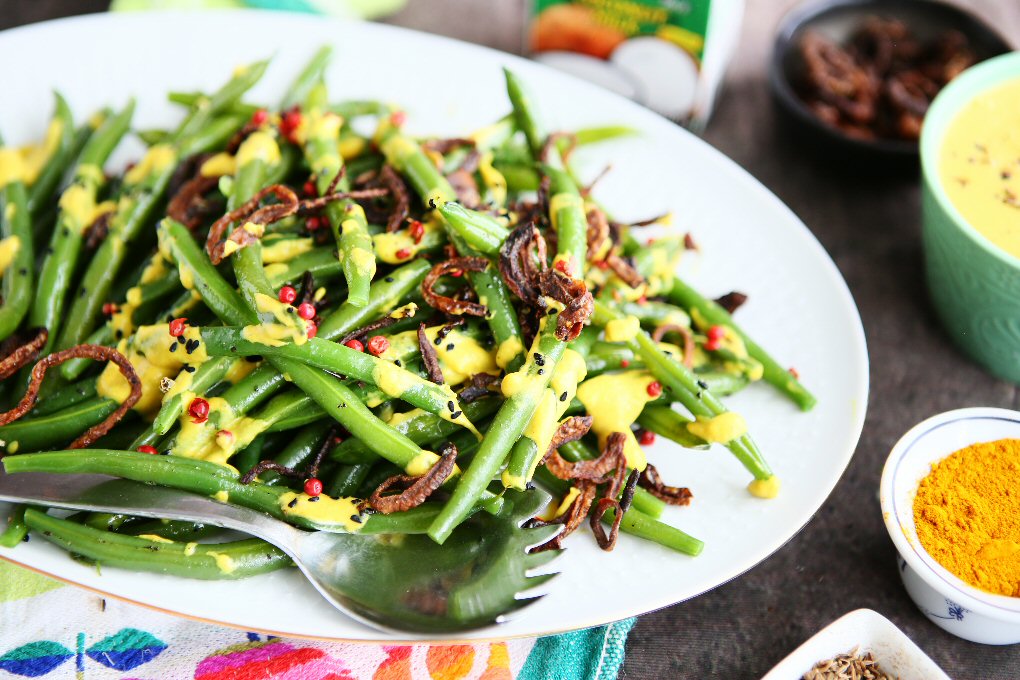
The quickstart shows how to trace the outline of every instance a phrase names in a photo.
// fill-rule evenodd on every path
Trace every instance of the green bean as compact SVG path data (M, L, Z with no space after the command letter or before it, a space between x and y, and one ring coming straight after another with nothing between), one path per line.
M497 256L508 233L507 228L489 215L466 208L457 202L452 201L441 205L438 209L443 218L471 248L488 257Z
M140 520L123 528L120 532L136 536L155 536L174 541L193 542L214 536L223 532L223 528L212 525L198 524L186 521L161 519Z
M588 376L593 377L605 372L629 368L633 370L643 368L643 364L629 347L615 343L611 343L599 341L594 344L589 352L585 354L585 361L588 371Z
M227 111L253 86L260 80L268 65L268 61L260 61L237 70L228 82L210 97L202 96L195 107L185 118L172 137L174 142L184 140L197 134L216 115L223 111Z
M188 115L175 133L171 144L152 148L138 165L125 175L125 191L119 202L107 236L93 257L78 287L78 299L71 309L64 329L56 345L57 349L64 349L80 343L94 328L96 318L127 255L127 247L141 232L169 184L177 163L183 152L195 152L189 145L192 137L201 131L218 112L238 98L257 81L264 71L266 63L260 62L240 71L210 99L207 106L200 107Z
M88 378L75 383L63 386L44 400L38 401L30 413L23 417L25 421L54 413L96 397L97 393L96 379Z
M634 338L625 343L642 358L648 369L670 393L672 398L677 400L696 417L709 418L723 414L728 411L711 392L697 384L697 377L676 360L666 356L646 332L639 330ZM745 434L724 444L757 480L768 481L773 477L772 471L749 435ZM623 318L616 312L596 300L594 320L597 325L604 325L610 320Z
M90 138L80 155L72 183L61 195L59 212L49 248L41 266L34 303L29 316L29 323L34 327L46 327L50 334L43 353L55 344L61 318L65 312L65 301L78 265L84 234L94 220L99 209L96 202L99 193L106 181L102 169L108 158L128 130L134 110L133 99L122 112L107 119Z
M0 547L9 548L13 548L23 541L28 532L28 528L24 521L26 509L26 506L22 504L15 504L10 507L6 528L0 534Z
M209 356L260 356L284 358L377 385L388 395L458 423L462 426L474 430L469 421L464 417L456 396L448 385L438 385L390 361L326 340L314 338L303 344L285 343L275 346L247 340L243 329L227 327L206 327L201 329L201 339Z
M27 189L27 211L35 217L42 211L54 193L61 178L73 158L76 132L71 111L64 97L59 93L55 93L55 113L44 145L53 147L42 167Z
M623 137L640 135L639 130L623 125L611 125L582 128L573 133L574 142L579 147ZM561 139L558 143L561 153L565 152L571 143L569 139Z
M373 463L357 463L359 464L341 465L332 480L328 483L327 490L328 495L335 497L353 496L364 481L373 467Z
M332 55L332 48L327 45L318 49L288 89L280 104L280 109L287 109L305 102L311 92L321 80Z
M8 453L23 451L34 451L70 441L89 428L101 422L117 408L117 402L111 399L94 397L48 415L30 419L23 419L0 427L0 440L6 442L5 448Z
M364 210L350 198L330 203L324 210L338 247L338 255L348 287L348 302L356 308L368 305L370 285L376 271L376 260ZM320 83L310 90L305 108L308 132L304 148L306 160L315 176L315 184L319 194L325 194L334 180L344 169L338 146L341 121L338 116L327 111L325 86ZM341 177L337 188L341 191L348 191L350 187L347 177Z
M201 92L188 92L172 91L167 94L167 98L169 102L187 107L197 107L198 104L208 100L208 95ZM228 107L227 111L250 119L252 115L262 107L238 101ZM173 134L167 131L167 135Z
M523 82L510 69L504 68L507 91L512 104L515 121L517 126L524 134L534 158L538 158L545 143L545 136L542 132L535 113L531 104L531 96Z
M227 357L221 357L201 363L186 379L183 371L175 381L184 378L188 383L188 390L200 394L207 392L212 386L221 381L240 360ZM152 424L152 431L159 435L166 434L177 420L184 408L183 395L179 390L175 390L173 394L165 397L163 403Z
M219 544L187 544L153 540L103 531L51 516L40 510L30 509L26 511L26 522L30 528L47 540L74 554L105 566L207 580L244 578L277 570L291 565L291 560L283 551L259 539L249 539Z
M566 345L555 338L556 316L546 316L543 320L544 326L536 338L524 364L518 371L504 379L504 389L510 385L509 396L497 412L477 453L458 481L453 494L429 530L429 536L441 545L464 519L479 497L503 465L513 445L521 435L537 409L541 396L548 385L555 366L563 354ZM536 355L541 357L542 367L536 363Z
M418 143L402 133L398 127L387 121L380 128L378 135L380 148L388 163L402 173L425 204L434 208L456 199L456 193L444 176L440 173Z
M28 312L32 299L34 255L31 221L25 184L17 178L0 187L0 245L9 258L6 270L2 272L2 306L0 310L0 340L6 339L15 332Z
M360 327L376 319L387 311L397 307L406 296L418 287L431 268L430 262L422 259L415 259L393 270L388 276L373 283L370 290L370 303L363 307L358 307L345 302L335 311L325 317L319 327L317 336L329 340L335 340Z
M739 327L735 324L728 312L716 303L703 297L696 291L678 279L674 279L669 295L672 301L689 309L697 324L702 327L720 325L730 329L740 337L751 357L760 362L764 368L763 378L792 400L804 411L811 411L817 400L799 381L791 372L781 366L772 356L756 343Z
M349 100L329 105L329 109L333 112L341 116L346 120L364 116L373 116L388 115L392 110L392 106L378 101L368 100Z
M675 411L668 406L650 404L644 408L637 421L641 427L658 435L663 436L687 448L698 449L708 449L708 443L688 431L687 426L692 420Z
M704 543L680 530L665 523L657 520L632 507L622 516L620 528L623 532L652 541L670 549L692 556L698 556L704 548ZM610 524L615 521L615 510L611 507L602 518L605 523Z
M587 219L582 196L574 183L566 173L547 165L542 168L543 173L551 179L549 205L549 214L552 225L558 236L558 258L566 258L570 266L569 271L575 274L583 270L587 255Z
M181 280L193 283L194 289L200 296L205 305L226 323L233 325L243 325L251 319L243 300L234 288L225 281L200 248L185 226L170 218L165 218L160 224L158 231L160 247L178 266Z
M294 436L283 450L273 458L274 463L298 470L311 460L322 446L331 426L329 422L323 420L304 427ZM270 485L277 485L286 484L286 479L273 471L267 471L258 476L261 482ZM331 497L338 497L336 493L328 492ZM340 497L351 495L343 492Z
M320 247L295 257L285 262L266 266L266 272L272 286L276 289L286 283L300 281L307 271L315 280L319 284L333 280L342 276L342 267L334 253L332 248Z
M653 329L663 324L667 324L690 328L690 317L684 310L672 304L651 300L640 302L629 302L613 303L613 307L622 314L638 318L642 325Z
M428 446L448 440L458 431L459 426L425 411L419 410L408 415L403 415L396 424L390 424L392 428L420 446ZM355 438L347 438L333 449L329 454L330 459L345 463L363 463L376 461L380 458L363 442ZM495 398L477 399L463 405L465 416L473 422L478 422L495 413L502 401Z

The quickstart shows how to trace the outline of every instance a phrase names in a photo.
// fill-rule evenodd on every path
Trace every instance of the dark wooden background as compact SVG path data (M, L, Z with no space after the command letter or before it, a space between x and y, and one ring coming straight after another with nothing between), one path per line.
M764 73L775 25L792 0L749 0L740 44L706 139L751 172L791 207L815 233L845 276L863 316L871 359L871 398L864 433L852 464L827 503L799 535L767 561L737 579L699 598L641 617L632 632L622 678L724 678L737 680L758 678L819 628L851 610L867 606L890 618L957 680L1017 680L1020 676L1020 647L991 647L965 642L939 630L919 613L908 598L895 571L895 552L884 527L877 499L878 480L887 452L902 433L924 418L944 410L967 406L1019 407L1017 387L986 375L956 351L934 318L923 284L920 245L919 196L916 170L888 174L879 168L847 169L804 152L795 133L777 127ZM518 52L525 0L411 0L407 8L388 21ZM65 15L104 10L106 0L0 0L0 29ZM965 1L1015 45L1020 44L1020 1Z

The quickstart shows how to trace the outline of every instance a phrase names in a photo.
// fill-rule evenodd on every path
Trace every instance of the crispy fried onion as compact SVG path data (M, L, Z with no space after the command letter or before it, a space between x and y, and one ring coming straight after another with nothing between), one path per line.
M618 538L619 531L623 516L629 509L632 503L636 488L639 473L634 469L630 474L624 486L623 492L619 500L609 497L603 497L598 500L593 511L590 516L590 526L599 547L605 551L612 551ZM601 522L606 512L611 509L615 510L613 520L609 533L607 534Z
M544 459L545 465L553 475L561 479L572 481L580 493L565 513L551 522L531 521L530 526L549 524L564 524L562 532L546 543L533 548L532 552L561 548L563 540L581 524L595 501L598 487L605 485L596 513L596 524L610 507L615 508L614 527L608 536L596 530L596 539L603 550L612 550L615 545L620 520L631 504L627 495L620 502L616 500L623 488L626 471L626 458L624 452L626 437L621 433L614 433L609 436L605 450L597 459L572 463L564 460L556 450L565 443L579 439L587 433L592 421L590 416L574 416L563 421L554 436Z
M656 343L661 342L664 336L668 333L673 332L679 334L683 339L683 355L682 362L685 367L689 368L693 368L693 360L695 348L695 344L692 332L689 328L676 324L665 323L656 327L652 334L652 338Z
M499 375L495 375L487 373L477 373L470 376L468 386L462 389L458 396L459 400L461 404L469 403L493 394L500 392L500 386L502 379Z
M609 267L617 276L622 281L632 288L636 288L644 283L644 279L638 271L634 267L630 258L622 257L615 252L610 252L605 259L605 261Z
M446 178L455 192L458 202L469 208L478 208L481 203L481 195L477 184L471 171L463 167L460 167L448 174Z
M427 373L429 380L437 384L441 385L445 383L445 379L441 369L435 348L429 340L426 333L426 325L423 321L419 326L417 333L419 348Z
M408 217L410 209L410 194L406 184L397 172L389 165L384 165L378 175L378 183L388 191L393 201L393 207L387 218L386 230L389 234L398 231L404 221Z
M72 358L82 358L115 363L131 387L129 396L102 422L88 429L67 447L71 449L85 448L106 434L116 425L141 397L142 389L141 382L134 368L128 359L113 348L98 345L82 344L46 356L39 360L32 369L29 386L21 401L12 409L0 415L0 425L6 425L19 419L28 413L34 406L46 372L50 367L59 365Z
M109 232L109 228L114 215L114 211L108 210L102 212L88 225L85 236L85 248L88 250L95 250L106 238Z
M637 484L668 504L684 506L689 505L690 501L693 496L689 489L685 487L675 487L666 485L661 479L657 470L653 465L648 464L638 479Z
M594 311L594 299L582 280L567 276L554 269L548 269L539 276L539 287L542 294L564 304L564 309L559 313L555 335L560 341L571 341L578 336Z
M716 299L715 302L726 310L729 314L733 314L738 309L747 301L748 296L739 292L733 291Z
M4 380L25 366L37 356L48 340L48 332L46 328L41 327L35 330L35 336L25 342L20 334L10 337L0 345L0 354L4 357L0 361L0 380Z
M548 162L552 151L559 146L559 140L565 140L567 143L561 155L562 160L564 164L568 163L572 154L576 149L578 142L577 135L571 132L559 131L554 131L547 136L540 151L539 158L541 162Z
M342 176L342 170L334 179L325 195L300 201L292 189L280 184L271 185L262 189L253 197L238 208L225 214L211 225L206 243L206 250L213 264L220 264L226 255L225 250L228 241L233 242L238 250L259 240L264 226L277 222L291 215L304 216L320 210L330 203L340 200L376 198L388 194L387 190L382 188L348 192L334 192L335 188ZM271 194L279 202L261 207L261 202ZM243 222L225 238L227 228L236 222Z
M446 443L440 458L427 473L419 477L407 475L396 475L384 481L369 497L368 504L372 509L383 514L405 511L420 505L437 489L441 486L454 470L458 450L454 444ZM405 487L399 494L383 495L394 486Z
M595 261L596 257L606 250L606 240L610 241L610 249L618 240L619 230L612 230L610 224L602 210L594 207L586 212L588 226L587 233L588 250L587 255L589 260Z
M352 340L361 339L370 333L387 327L396 323L399 319L389 314L387 314L382 317L350 332L337 341L340 344L345 344Z
M526 304L542 309L546 307L545 296L565 305L557 320L556 338L566 341L575 339L594 311L594 300L583 281L570 277L555 269L547 269L545 240L533 223L520 225L509 234L500 252L499 267L503 278L509 289Z
M190 230L195 230L210 213L215 203L206 199L206 195L218 185L220 176L206 176L200 172L185 182L169 201L167 207L167 215L185 226Z
M435 265L426 276L422 283L422 291L425 301L434 308L445 314L458 316L463 315L485 317L489 311L486 306L473 301L456 299L436 293L433 288L440 277L461 272L482 272L490 265L488 259L481 257L455 257Z
M168 193L171 197L167 209L168 216L183 224L190 230L195 230L206 217L222 209L222 201L217 199L207 200L205 196L217 186L220 176L204 176L201 169L206 161L213 156L209 153L192 155L177 167L171 179Z
M304 472L278 463L272 460L261 460L240 478L240 483L246 485L251 483L264 472L273 471L280 475L301 479L316 478L322 461L326 454L339 442L338 427L330 427L314 458Z

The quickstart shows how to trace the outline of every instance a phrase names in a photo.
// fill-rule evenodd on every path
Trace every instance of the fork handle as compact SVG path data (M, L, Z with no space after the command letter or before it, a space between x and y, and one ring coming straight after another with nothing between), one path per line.
M95 474L0 473L0 501L38 505L71 510L117 513L161 519L174 519L213 525L236 530L261 538L286 550L302 533L283 522L251 509L219 502L192 493Z

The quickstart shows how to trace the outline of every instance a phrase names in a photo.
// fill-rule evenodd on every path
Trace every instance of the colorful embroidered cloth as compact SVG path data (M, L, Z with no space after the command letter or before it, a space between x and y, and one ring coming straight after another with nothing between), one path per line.
M23 678L94 680L491 680L609 680L616 677L623 660L626 638L634 620L553 637L471 645L424 645L406 646L331 643L273 637L190 621L98 596L0 561L0 680Z

